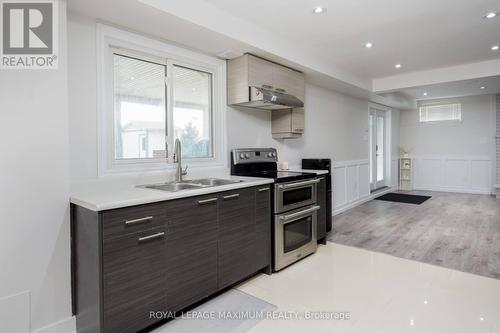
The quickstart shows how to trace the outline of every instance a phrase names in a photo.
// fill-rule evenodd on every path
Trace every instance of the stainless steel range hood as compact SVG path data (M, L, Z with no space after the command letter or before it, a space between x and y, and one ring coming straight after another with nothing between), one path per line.
M304 102L292 95L288 94L284 92L279 92L269 89L261 87L250 87L250 100L251 101L237 104L241 106L254 108L266 110L278 110L294 108L300 108L304 107Z

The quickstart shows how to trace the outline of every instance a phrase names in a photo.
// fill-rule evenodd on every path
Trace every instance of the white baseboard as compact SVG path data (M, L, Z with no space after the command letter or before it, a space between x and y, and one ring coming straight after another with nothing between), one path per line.
M360 205L382 195L387 193L396 191L399 188L395 187L388 187L388 188L371 194L363 197L355 201L343 206L336 208L333 212L333 216L337 215L348 210Z
M31 332L33 333L75 333L76 331L76 326L75 317L73 316L68 318L67 318L38 329L37 329Z

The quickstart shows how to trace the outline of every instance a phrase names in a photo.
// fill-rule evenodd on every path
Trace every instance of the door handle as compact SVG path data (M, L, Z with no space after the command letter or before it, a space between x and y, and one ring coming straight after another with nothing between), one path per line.
M199 200L198 203L199 204L201 205L206 204L218 202L216 201L219 199L215 198L211 198L209 199L203 200Z
M152 235L141 237L137 240L140 242L147 241L147 240L151 240L163 237L165 233L164 232L160 232Z
M314 180L300 182L292 183L284 185L279 185L280 190L281 189L285 189L298 187L310 185L316 184L320 182L320 179L312 179Z
M152 222L153 218L153 216L149 216L145 217L131 220L126 220L125 223L127 225L132 225L142 223Z
M239 194L233 194L231 195L223 196L223 199L226 200L238 198L241 195Z
M280 218L285 221L288 221L307 214L311 213L320 209L320 206L317 206L317 205L302 211L286 215L281 216Z
M263 192L268 191L271 189L268 187L266 188L262 188L258 189L259 192Z

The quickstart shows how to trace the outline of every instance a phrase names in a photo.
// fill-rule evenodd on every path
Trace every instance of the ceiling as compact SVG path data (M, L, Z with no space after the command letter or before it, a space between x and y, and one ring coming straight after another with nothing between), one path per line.
M421 70L487 60L500 57L500 52L491 51L491 46L500 43L500 17L486 21L482 17L486 12L500 11L500 2L496 0L376 0L272 0L237 1L233 0L206 0L213 5L229 13L261 27L276 35L327 56L339 67L363 77L374 78L388 76L403 72ZM312 8L319 4L327 8L326 13L317 15L312 13ZM371 42L375 45L370 49L363 48L366 42ZM404 66L399 70L393 66L399 62Z
M229 58L248 52L303 71L308 82L358 98L402 109L414 109L413 89L419 94L419 88L405 88L496 75L500 75L500 51L495 52L490 49L492 45L500 43L500 16L491 20L482 19L482 15L491 11L500 12L499 0L376 0L251 0L72 0L67 3L71 19L75 21L89 18L128 29L215 56L222 56L227 51ZM325 14L312 15L312 8L320 4L328 9ZM368 41L374 44L374 48L366 49L363 44ZM403 63L403 68L394 68L395 63ZM379 92L391 92L381 96Z
M489 20L481 18L486 12L500 11L500 2L496 0L376 0L257 0L247 1L225 0L205 0L216 7L266 30L271 34L320 54L326 55L336 65L359 76L373 79L410 71L416 71L460 64L483 61L500 57L500 52L492 52L491 46L500 43L500 17ZM326 14L312 14L312 8L319 5L327 8ZM375 45L370 50L364 47L365 42L371 42ZM400 70L393 67L398 63L403 65Z
M424 100L444 98L470 96L492 94L500 94L500 76L493 76L484 78L458 81L410 88L399 90L398 92L403 94L412 99L419 100ZM486 89L479 89L483 86ZM423 95L427 92L427 96Z

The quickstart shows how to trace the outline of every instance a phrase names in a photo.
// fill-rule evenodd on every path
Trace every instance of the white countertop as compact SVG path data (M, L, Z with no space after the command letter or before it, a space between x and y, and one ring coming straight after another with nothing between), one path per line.
M323 175L328 174L328 170L320 170L306 169L296 168L292 168L290 169L285 171L297 172L312 173L314 173L318 175Z
M174 192L170 192L143 188L139 188L133 185L121 186L82 186L73 193L70 199L71 203L75 204L93 211L101 211L137 205L176 199L213 193L274 183L273 179L250 177L228 177L216 177L227 179L242 180L242 182L226 185L185 190Z

